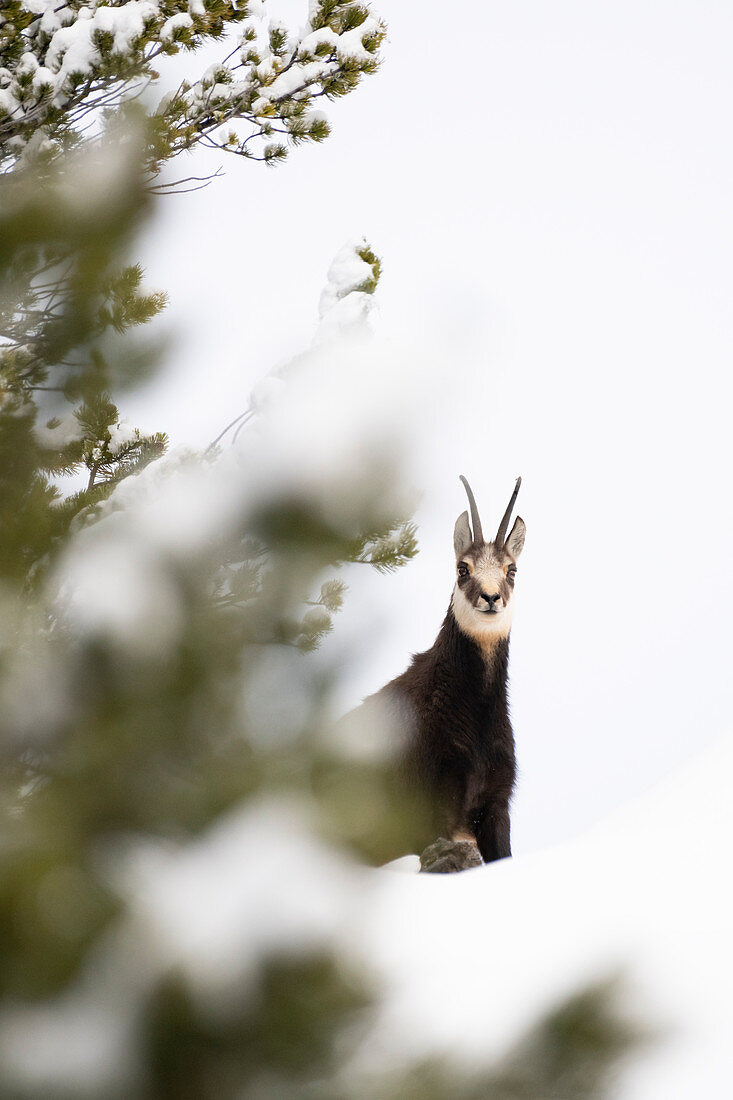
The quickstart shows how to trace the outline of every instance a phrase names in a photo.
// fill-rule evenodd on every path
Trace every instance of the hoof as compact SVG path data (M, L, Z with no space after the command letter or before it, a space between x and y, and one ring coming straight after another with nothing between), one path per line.
M425 849L420 858L420 872L439 873L452 873L475 867L482 866L482 860L475 843L468 841L453 841L441 837Z

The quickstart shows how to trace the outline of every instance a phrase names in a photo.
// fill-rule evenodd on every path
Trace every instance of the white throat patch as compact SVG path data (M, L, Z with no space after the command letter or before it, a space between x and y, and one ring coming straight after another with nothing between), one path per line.
M497 639L509 636L511 627L513 607L513 597L505 608L494 614L480 611L467 600L457 583L454 588L452 599L452 609L460 630L485 648L490 648Z

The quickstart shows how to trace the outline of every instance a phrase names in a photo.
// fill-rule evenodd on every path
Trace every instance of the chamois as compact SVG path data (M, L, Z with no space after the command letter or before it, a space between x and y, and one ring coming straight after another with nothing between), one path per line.
M367 714L386 714L389 728L400 736L399 769L402 780L421 793L430 807L431 842L439 834L455 841L475 841L484 863L511 856L509 805L516 777L514 739L508 711L507 692L508 652L517 561L524 545L525 523L518 516L507 538L506 532L522 478L518 479L494 540L485 542L474 496L467 480L461 475L471 509L472 533L467 510L456 520L454 536L457 575L451 602L435 642L430 649L414 656L408 669L363 702Z

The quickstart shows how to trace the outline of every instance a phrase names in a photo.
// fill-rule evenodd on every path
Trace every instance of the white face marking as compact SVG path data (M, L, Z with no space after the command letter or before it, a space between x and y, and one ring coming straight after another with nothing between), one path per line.
M482 554L475 563L472 576L479 582L482 592L488 595L498 595L501 590L501 583L504 579L505 575L502 567L491 554ZM505 607L504 602L502 598L496 605L497 610Z
M478 610L466 598L456 583L453 594L452 603L453 610L457 623L462 631L479 642L490 642L499 637L504 637L508 635L511 628L513 605L513 599L509 604L493 614Z
M474 606L466 597L457 582L453 591L452 606L456 620L461 630L482 645L490 645L498 638L508 636L511 628L513 605L513 595L506 604L502 598L495 604L493 613ZM501 583L505 578L503 565L496 559L490 550L486 550L472 561L472 576L479 584L482 592L487 595L498 595L501 591Z

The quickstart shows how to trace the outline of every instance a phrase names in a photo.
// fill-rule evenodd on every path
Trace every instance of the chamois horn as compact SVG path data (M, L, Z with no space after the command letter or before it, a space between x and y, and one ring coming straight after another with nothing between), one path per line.
M464 475L459 475L467 494L470 506L474 541L477 545L483 543L483 536L481 524L474 496L470 486Z
M507 530L512 511L522 482L521 476L516 479L515 487L506 510L499 526L494 542L497 547L502 548L506 538Z

